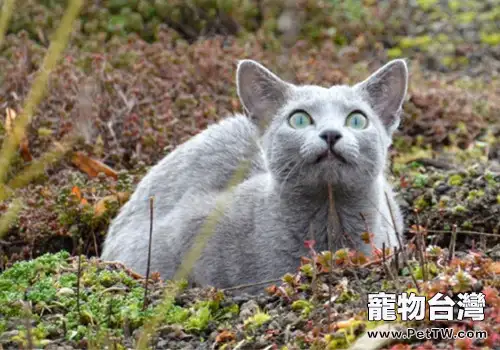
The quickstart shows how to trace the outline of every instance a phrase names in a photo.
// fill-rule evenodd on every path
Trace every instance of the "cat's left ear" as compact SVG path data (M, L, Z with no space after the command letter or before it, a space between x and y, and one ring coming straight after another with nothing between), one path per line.
M354 88L359 90L368 101L372 108L377 113L390 136L396 130L399 125L402 105L407 92L408 80L408 70L406 62L400 58L389 62L370 76L368 79L354 86Z

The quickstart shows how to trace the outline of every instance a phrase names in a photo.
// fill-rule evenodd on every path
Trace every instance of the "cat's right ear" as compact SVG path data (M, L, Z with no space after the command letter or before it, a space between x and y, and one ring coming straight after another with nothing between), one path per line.
M286 101L291 85L281 79L262 65L252 60L242 60L238 62L237 75L237 91L246 113L248 117L258 125L261 130L265 130L270 122Z

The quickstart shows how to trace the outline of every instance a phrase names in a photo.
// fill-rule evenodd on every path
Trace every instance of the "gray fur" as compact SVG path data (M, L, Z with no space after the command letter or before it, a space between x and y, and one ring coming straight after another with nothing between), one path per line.
M210 239L191 273L190 280L196 284L226 287L278 278L298 268L300 257L309 254L303 242L314 237L317 250L328 250L329 206L327 184L331 183L340 223L334 226L333 248L353 247L370 255L371 247L361 241L360 234L366 229L360 213L364 214L378 248L385 241L389 247L397 243L389 209L384 192L388 194L398 231L402 232L402 218L384 174L388 148L391 144L392 134L399 124L401 108L407 89L407 67L403 60L391 61L363 82L353 86L335 86L328 88L316 86L298 86L283 81L257 62L245 60L239 62L237 74L238 93L248 116L235 115L211 126L177 148L149 171L111 225L104 246L102 259L120 261L142 275L146 270L149 224L149 196L156 196L151 271L158 271L166 279L172 278L208 216L216 209L221 214ZM341 131L342 137L334 146L335 153L343 157L345 161L331 155L324 161L317 163L318 156L328 150L327 143L318 135L325 129ZM303 129L293 129L288 122L288 116L296 109L306 110L315 123ZM362 131L345 127L345 117L354 110L362 110L369 120L368 127ZM241 162L251 160L251 166L244 180L230 192L225 188ZM225 206L215 208L218 200Z

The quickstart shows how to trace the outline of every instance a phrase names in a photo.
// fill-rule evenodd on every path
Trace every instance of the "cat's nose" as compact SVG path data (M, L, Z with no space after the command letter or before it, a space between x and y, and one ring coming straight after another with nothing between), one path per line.
M324 140L325 140L330 147L333 147L336 143L336 142L342 138L342 134L339 131L335 130L325 130L321 132L319 136Z

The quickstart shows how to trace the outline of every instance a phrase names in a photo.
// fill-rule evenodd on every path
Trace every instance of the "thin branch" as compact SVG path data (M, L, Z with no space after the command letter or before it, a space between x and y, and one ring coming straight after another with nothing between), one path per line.
M312 259L312 274L313 272L311 284L311 289L313 292L313 297L316 290L317 286L317 273L318 275L317 268L315 260L314 262L315 257L313 254ZM312 242L315 242L315 238L314 231L312 223L310 223L310 237ZM314 252L311 248L310 251L314 254Z
M454 258L455 254L456 241L457 237L457 226L455 223L452 227L452 236L450 241L449 252L449 261L450 261Z
M259 286L272 283L276 283L281 281L281 279L271 279L273 280L269 280L253 283L244 284L226 288L220 290L225 291L229 291L242 289L255 286Z
M81 241L79 238L78 249L78 258L77 277L76 297L77 299L77 312L79 316L80 317L81 317L80 310L80 290L81 270Z
M493 233L489 233L474 231L464 231L460 230L460 234L477 235L483 236L500 238L500 234ZM426 230L427 232L432 233L452 233L453 235L454 230Z
M144 310L147 308L148 304L148 284L150 272L151 258L152 245L153 229L153 224L154 202L154 197L152 196L149 201L150 205L150 228L149 235L148 250L147 267L145 279L143 309Z
M387 192L384 192L389 210L391 218L399 244L400 248L403 258L403 262L409 273L415 285L418 292L420 292L420 287L411 269L407 259L406 250L402 243L402 242L399 231L398 232L394 216Z
M417 232L416 241L415 239L417 251L419 258L422 271L422 276L424 281L427 281L428 278L427 271L425 253L426 248L425 245L424 233L421 230L420 222L420 218L418 214L418 210L415 210L416 217L417 223Z

